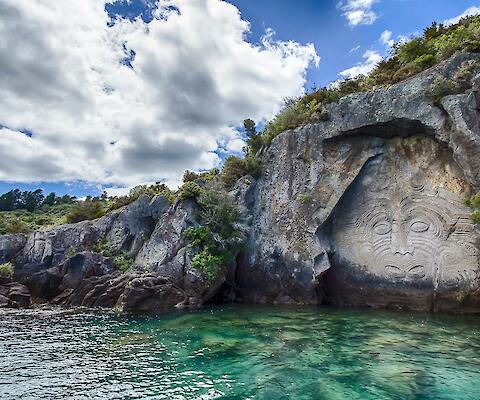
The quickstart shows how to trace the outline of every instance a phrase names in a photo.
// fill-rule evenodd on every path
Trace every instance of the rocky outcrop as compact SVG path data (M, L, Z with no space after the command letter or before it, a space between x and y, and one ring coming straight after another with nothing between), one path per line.
M0 308L25 308L31 306L31 297L29 291L27 287L17 282L13 282L8 279L0 279Z
M220 267L213 281L208 280L204 273L191 265L195 250L185 238L185 229L199 225L196 219L199 210L195 200L176 201L171 206L165 197L159 195L151 200L144 195L131 204L96 220L62 226L39 232L34 232L25 237L21 235L0 237L0 246L5 261L10 261L14 266L14 279L36 298L65 306L108 307L121 312L158 312L173 308L196 308L210 300L228 279L233 279L229 270L234 268L234 263ZM115 268L115 258L117 254L127 255L133 264L131 270L123 274ZM15 306L5 294L2 304L6 306ZM108 247L108 254L102 254L101 246Z
M469 218L471 212L462 201L480 188L480 134L478 114L480 55L463 54L392 87L348 96L328 107L330 120L283 133L276 138L263 157L264 175L258 183L249 248L249 261L243 264L240 286L245 297L252 302L309 304L326 303L345 305L469 312L479 312L478 292L480 260L479 232ZM437 102L432 96L433 87L443 80L454 80L462 75L461 89Z
M152 199L145 197L98 220L63 226L31 234L0 236L0 262L14 263L14 281L28 288L33 296L66 306L110 307L122 312L158 312L173 308L194 308L211 301L232 301L275 304L326 304L474 313L480 312L480 229L472 223L465 199L480 190L480 128L479 124L480 54L462 54L416 76L387 88L350 95L327 107L329 120L282 133L261 153L263 173L258 181L248 176L239 180L231 194L241 210L242 218L235 228L246 245L235 258L218 269L215 279L208 281L204 272L193 266L192 258L199 251L185 239L185 230L199 225L197 203L193 200L176 201L171 206L162 195ZM107 241L112 254L127 254L132 261L132 269L124 274L115 269L114 257L99 253L96 244ZM0 305L19 305L25 289L3 285L0 291ZM455 91L439 99L435 94L441 82L450 82Z

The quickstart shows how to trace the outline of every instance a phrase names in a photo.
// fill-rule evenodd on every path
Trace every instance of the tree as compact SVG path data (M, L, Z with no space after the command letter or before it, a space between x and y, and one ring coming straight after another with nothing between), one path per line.
M243 121L244 129L246 134L249 138L257 135L256 126L255 122L251 119L246 119Z
M14 210L15 206L15 200L14 191L10 191L0 196L0 211L10 211Z
M42 189L38 189L34 191L27 191L23 192L21 197L22 201L22 207L20 208L25 208L27 211L32 212L38 208L40 207L43 202L44 198L43 191Z
M45 205L53 206L56 203L57 197L55 193L53 192L49 194L45 197L45 198L43 202L44 206Z

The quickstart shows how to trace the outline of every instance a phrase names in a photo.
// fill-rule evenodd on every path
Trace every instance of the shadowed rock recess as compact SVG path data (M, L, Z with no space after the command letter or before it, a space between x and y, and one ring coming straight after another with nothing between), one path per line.
M199 225L196 200L178 200L171 206L162 195L149 200L145 195L133 203L97 220L68 225L29 234L0 236L0 263L10 262L14 267L14 277L0 282L0 306L20 307L30 304L29 293L34 301L42 300L58 304L111 307L121 312L156 312L178 307L198 307L207 302L233 301L268 304L317 304L473 313L480 313L480 229L471 221L471 211L463 201L480 190L480 54L463 54L392 87L347 96L328 106L329 120L282 133L260 155L264 173L257 181L248 176L240 179L231 194L242 212L237 228L246 245L237 251L235 260L219 268L213 281L192 265L195 248L186 239L185 230ZM111 258L94 251L96 242L107 240L111 250L128 254L134 267L127 273L116 271ZM439 79L454 80L460 69L469 71L453 94L437 99L432 94Z

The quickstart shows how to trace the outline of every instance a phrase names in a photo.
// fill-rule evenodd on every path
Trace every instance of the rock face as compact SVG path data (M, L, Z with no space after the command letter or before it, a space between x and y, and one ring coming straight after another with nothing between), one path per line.
M281 133L261 155L264 174L258 181L248 176L240 179L231 194L241 209L243 218L236 228L246 240L245 250L238 252L236 259L220 268L215 279L210 282L191 262L197 250L185 238L185 230L198 225L198 204L193 200L177 201L171 206L164 197L143 198L98 220L63 226L27 235L0 236L0 263L13 262L15 282L0 285L0 306L17 306L27 304L28 290L36 297L66 306L110 307L122 312L157 312L177 307L198 307L210 301L231 301L278 304L328 304L420 310L480 313L480 230L470 219L471 210L464 205L464 200L480 190L480 54L462 54L416 76L387 88L347 96L328 106L329 120ZM112 258L95 252L95 244L107 240L112 251L126 253L134 262L130 273L116 271ZM435 86L443 80L455 82L455 93L439 99L433 97Z
M401 308L442 311L480 312L479 289L480 259L479 231L470 220L471 211L462 202L480 189L480 134L478 110L479 55L464 54L392 87L348 96L328 108L330 120L283 133L275 139L263 158L264 176L259 180L249 245L249 261L243 265L241 288L247 300L253 302L310 304L329 303L344 305ZM436 105L430 94L438 79L456 79L459 69L469 69L468 79L462 83L462 93L445 97Z
M194 251L184 236L185 229L199 224L196 220L197 205L194 200L178 201L171 206L163 195L150 199L145 196L127 206L96 220L62 226L39 232L33 232L26 237L21 235L8 235L0 237L0 255L4 261L14 263L14 278L21 287L38 299L66 306L106 307L113 308L120 312L158 312L174 308L196 308L208 301L227 280L227 271L232 265L220 268L215 279L211 282L197 269L192 266ZM96 248L101 242L108 243L108 251L113 254L127 254L132 261L133 267L129 273L121 273L115 268L114 258L101 255ZM0 287L0 305L7 307L16 307L20 302L12 301L11 289L9 285Z

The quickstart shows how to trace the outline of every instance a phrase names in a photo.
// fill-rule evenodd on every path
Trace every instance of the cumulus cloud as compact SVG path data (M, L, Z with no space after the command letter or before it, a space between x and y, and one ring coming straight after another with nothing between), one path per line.
M390 48L394 45L395 41L392 38L392 32L388 30L386 30L381 34L380 38L380 42Z
M260 120L272 117L279 109L283 98L303 94L306 70L310 64L318 64L319 58L312 44L302 45L292 41L277 41L273 31L267 31L260 45L253 45L245 40L250 24L242 19L237 7L219 0L159 0L155 18L150 22L117 18L113 24L105 10L105 4L113 0L0 0L0 128L0 179L19 182L83 180L113 186L127 186L159 180L175 185L185 169L197 170L215 167L220 162L216 152L220 144L230 151L238 151L243 143L235 129L246 118Z
M447 26L455 24L461 20L463 18L469 16L476 15L480 14L480 7L473 6L468 8L464 11L464 12L457 16L446 20L442 23Z
M372 9L373 5L379 0L347 0L338 3L338 7L343 11L343 15L347 20L348 24L353 27L360 25L370 25L374 23L378 16Z
M349 79L354 78L360 75L365 75L372 71L379 62L382 61L382 57L377 51L371 50L367 50L362 57L365 60L350 68L344 70L339 73L343 78Z

